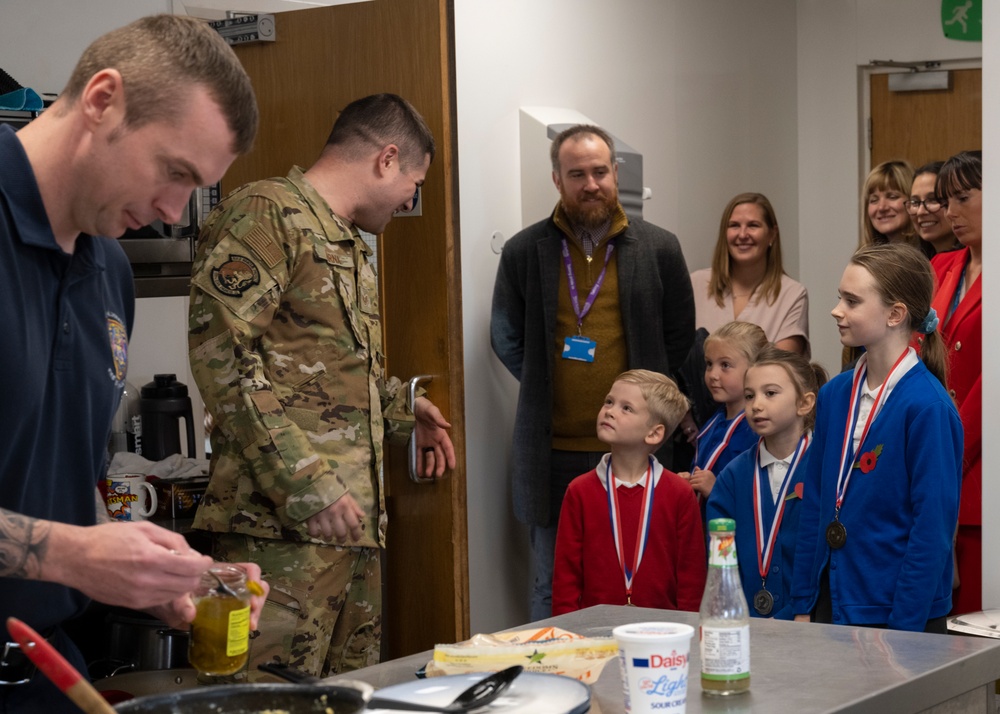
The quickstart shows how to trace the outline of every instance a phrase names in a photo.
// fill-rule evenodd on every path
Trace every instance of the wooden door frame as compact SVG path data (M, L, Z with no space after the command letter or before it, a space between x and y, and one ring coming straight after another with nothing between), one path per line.
M414 350L447 355L448 373L432 375L434 379L425 385L427 395L449 419L456 452L457 468L444 476L451 481L450 498L443 511L431 505L433 484L416 484L408 477L407 450L400 448L385 449L385 488L390 525L387 538L386 569L388 588L413 587L409 600L453 626L449 641L460 641L470 637L470 619L465 454L464 342L461 303L461 258L459 237L456 92L454 66L454 0L408 0L412 2L434 2L438 5L443 110L441 115L442 129L437 139L437 155L428 174L428 190L442 192L444 200L444 250L439 256L440 275L413 276L406 253L416 247L391 236L405 227L405 218L396 219L379 238L379 279L388 374L413 376L423 370L421 360L410 360ZM443 319L446 335L414 343L394 316L404 312L406 304L421 300L420 279L448 281L450 298ZM383 659L404 656L438 645L430 632L413 622L404 622L400 611L386 611L383 618ZM391 524L402 508L441 538L449 540L451 548L449 553L431 553L424 544L396 538ZM441 556L452 560L452 583L408 583L398 572L401 559L409 565L427 563ZM390 281L407 287L396 292L396 306L385 290ZM383 258L395 254L396 261L388 265ZM405 626L406 636L398 634Z
M858 69L859 83L859 142L858 146L859 158L858 193L859 193L871 168L871 76L879 74L889 74L908 73L912 70L905 67L890 67L874 64L860 65ZM906 65L925 66L933 62L935 70L944 70L983 69L982 57L957 60L926 60L907 62Z

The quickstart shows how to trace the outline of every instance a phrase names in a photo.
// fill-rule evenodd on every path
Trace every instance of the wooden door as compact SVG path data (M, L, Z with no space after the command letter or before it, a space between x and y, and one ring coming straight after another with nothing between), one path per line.
M930 161L943 160L961 151L981 148L982 106L982 69L951 70L950 89L904 92L893 92L888 89L888 74L872 74L870 81L871 119L871 168L886 160L905 159L915 168Z
M383 624L383 659L393 658L469 637L469 623L464 430L464 398L460 268L454 123L452 0L375 0L368 2L275 14L276 42L240 45L235 48L253 81L261 111L261 125L254 151L234 163L223 182L224 193L250 180L285 175L293 164L306 168L317 158L339 110L355 98L382 91L394 92L408 99L424 117L436 138L437 152L422 191L422 216L395 218L378 241L379 271L388 373L404 380L419 374L433 375L427 393L450 421L458 459L458 468L434 485L414 484L408 478L405 450L393 449L386 454L385 477L389 520Z

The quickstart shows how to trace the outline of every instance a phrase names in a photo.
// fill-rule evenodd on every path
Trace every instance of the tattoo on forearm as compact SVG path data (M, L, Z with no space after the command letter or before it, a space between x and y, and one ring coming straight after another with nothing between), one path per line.
M28 517L0 508L0 577L8 577L28 579L38 577L47 550L51 527L49 522Z

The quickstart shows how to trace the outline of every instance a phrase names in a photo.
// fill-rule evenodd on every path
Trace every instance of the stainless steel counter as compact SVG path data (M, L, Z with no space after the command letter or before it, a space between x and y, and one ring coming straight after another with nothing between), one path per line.
M696 636L692 643L687 714L733 712L797 713L842 712L878 714L996 712L994 681L1000 678L1000 641L983 638L903 632L857 627L797 623L755 619L751 622L751 693L725 699L713 699L702 695L700 685L700 658ZM612 627L629 622L656 621L683 622L697 627L697 614L616 606L599 606L512 629L551 625L588 636L610 636ZM349 673L345 678L364 680L377 688L411 680L415 671L430 661L430 651ZM613 714L624 710L619 665L617 659L608 664L593 687L593 713Z

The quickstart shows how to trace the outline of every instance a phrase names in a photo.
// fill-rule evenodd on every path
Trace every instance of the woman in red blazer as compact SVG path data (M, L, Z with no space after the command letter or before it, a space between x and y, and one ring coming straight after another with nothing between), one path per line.
M936 192L954 233L964 247L960 250L938 254L931 260L939 282L932 305L939 315L941 333L948 349L949 361L948 385L959 411L965 434L961 498L956 546L957 570L959 585L953 594L953 614L981 611L982 575L981 509L982 495L981 433L982 405L982 306L981 302L982 238L982 206L981 151L959 153L946 161L937 179Z

